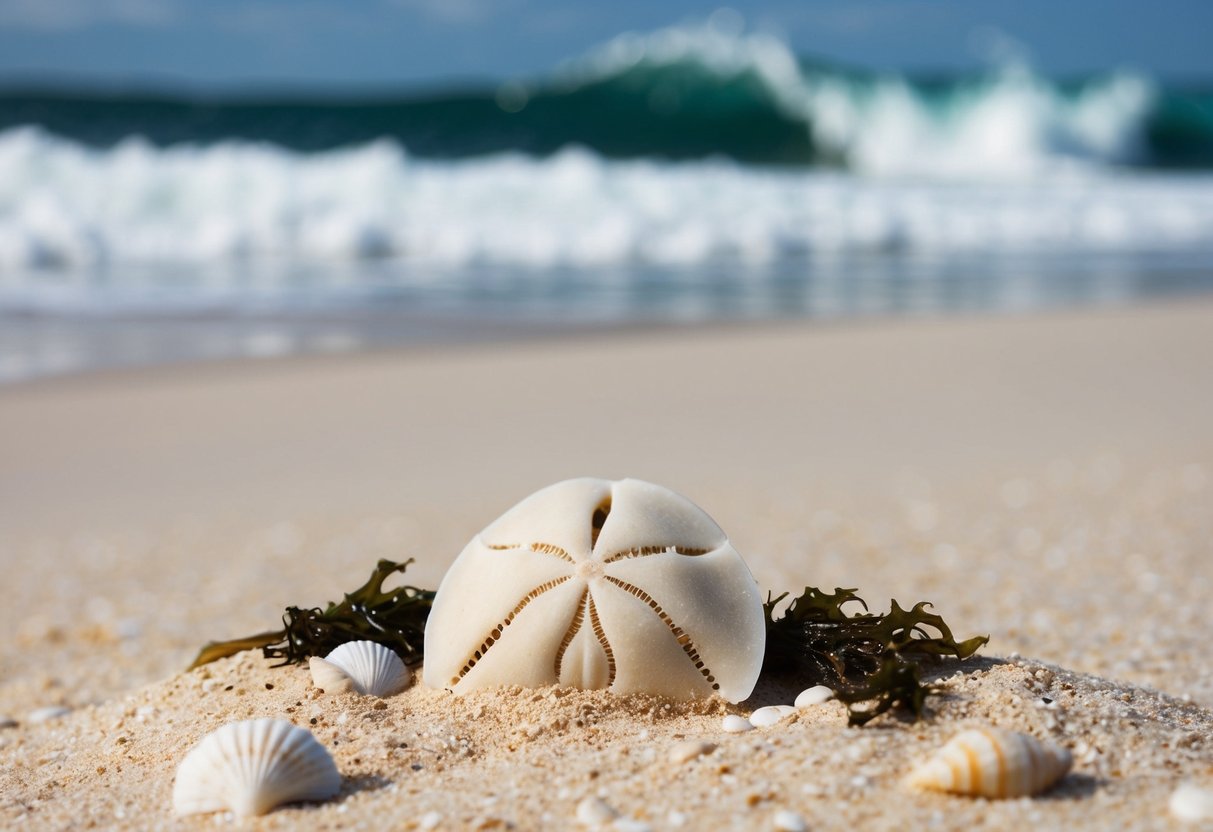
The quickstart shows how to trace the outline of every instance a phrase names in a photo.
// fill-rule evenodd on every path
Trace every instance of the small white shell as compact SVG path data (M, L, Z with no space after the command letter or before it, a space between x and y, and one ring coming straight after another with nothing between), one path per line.
M802 691L796 698L794 704L796 708L806 708L822 704L834 698L835 694L833 690L826 686L822 685L816 685Z
M341 789L341 777L330 755L309 731L284 720L256 719L227 724L208 734L185 756L177 770L172 799L175 813L181 815L229 810L239 817L264 814L282 803L326 800Z
M806 821L801 815L793 811L787 810L779 810L775 814L772 820L772 828L778 832L807 832L808 828Z
M309 662L314 685L329 693L351 690L363 695L386 697L402 690L411 683L412 674L395 652L380 644L369 641L355 641L341 644L323 659L312 657Z
M926 762L909 775L908 784L916 788L991 798L1023 797L1039 794L1051 788L1069 771L1072 761L1070 752L1064 748L1042 742L1027 734L993 729L965 731L955 737Z
M722 721L722 730L728 733L740 733L752 730L755 726L747 719L737 715L729 714L724 717Z
M796 711L795 707L784 705L774 705L760 708L751 713L749 720L753 726L763 728L772 726L793 715Z
M1188 783L1180 785L1172 794L1169 800L1169 807L1173 816L1180 820L1188 822L1194 822L1213 819L1213 791Z

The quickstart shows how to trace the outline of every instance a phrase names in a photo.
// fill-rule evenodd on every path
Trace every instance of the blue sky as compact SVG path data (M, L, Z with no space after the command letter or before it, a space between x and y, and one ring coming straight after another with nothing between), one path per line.
M535 75L623 31L645 31L709 16L720 4L675 0L573 0L54 0L0 0L0 79L62 77L116 84L149 81L197 86L286 85L394 86ZM980 66L991 42L1017 42L1045 72L1067 74L1127 67L1170 78L1213 79L1213 0L785 0L784 2L731 2L752 29L776 31L798 51L879 69L962 69Z

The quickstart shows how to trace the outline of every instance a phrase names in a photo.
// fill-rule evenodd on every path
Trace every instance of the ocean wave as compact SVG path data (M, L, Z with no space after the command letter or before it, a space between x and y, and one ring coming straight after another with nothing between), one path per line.
M702 96L703 90L748 83L753 95L763 95L786 117L801 123L810 137L816 158L836 161L856 171L873 174L1018 176L1055 170L1061 164L1124 165L1148 161L1147 126L1158 100L1155 86L1142 76L1122 72L1065 87L1038 75L1021 59L1006 60L981 77L928 84L901 76L853 72L801 62L783 41L771 35L746 33L704 25L620 36L562 69L575 90L602 85L646 91L654 108L676 111L684 97Z
M704 24L621 36L543 76L507 82L495 88L424 92L405 97L245 96L241 97L0 91L0 128L31 124L91 146L108 147L137 134L159 147L182 143L217 144L236 140L269 142L288 149L313 153L389 138L423 159L464 158L509 152L545 157L575 144L612 159L692 160L721 156L745 163L839 167L864 175L969 178L1044 176L1075 168L1213 168L1213 91L1169 87L1139 73L1121 72L1064 82L1042 76L1019 58L1006 60L981 74L931 79L860 71L802 59L775 36Z
M1046 179L978 180L882 179L812 169L748 167L725 159L677 163L608 160L586 149L568 149L545 159L515 153L465 160L439 161L416 158L390 139L321 153L299 153L268 144L237 141L160 148L139 138L105 149L90 148L31 127L0 132L0 280L17 281L38 270L73 270L108 264L214 264L275 261L321 263L386 260L439 269L481 266L594 268L638 264L678 266L724 261L756 264L841 252L1058 252L1208 249L1213 238L1213 176L1121 175L1076 171Z

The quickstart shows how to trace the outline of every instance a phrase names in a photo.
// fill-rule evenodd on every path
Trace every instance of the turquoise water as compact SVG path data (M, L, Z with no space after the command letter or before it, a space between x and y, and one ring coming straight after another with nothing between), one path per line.
M797 56L775 38L686 27L621 37L542 76L459 90L421 90L392 96L346 97L300 92L236 96L58 89L0 91L0 382L117 365L539 335L587 328L795 318L825 320L975 311L998 312L1125 302L1213 290L1213 92L1200 86L1173 87L1132 71L1066 80L1047 78L1018 62L966 77L917 78L844 69Z

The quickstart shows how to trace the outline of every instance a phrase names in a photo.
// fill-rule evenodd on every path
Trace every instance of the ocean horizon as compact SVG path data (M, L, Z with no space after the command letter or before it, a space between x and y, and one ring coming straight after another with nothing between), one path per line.
M618 38L539 77L471 87L367 95L322 91L238 93L119 90L48 85L0 86L0 382L108 366L453 341L616 326L796 318L831 319L975 311L998 312L1125 302L1213 290L1213 85L1165 83L1131 70L1058 80L1014 59L968 75L922 77L862 71L796 55L777 37L686 26Z

